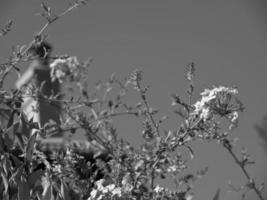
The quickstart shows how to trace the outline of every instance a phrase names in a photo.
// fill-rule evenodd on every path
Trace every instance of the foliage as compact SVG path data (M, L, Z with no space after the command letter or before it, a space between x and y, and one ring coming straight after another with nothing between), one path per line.
M252 162L245 152L240 160L233 151L234 141L231 137L231 130L237 127L239 114L244 108L241 102L237 97L238 92L237 88L221 86L206 89L201 94L201 99L193 103L195 67L194 63L188 63L185 79L189 82L188 94L188 103L176 94L172 95L173 106L181 109L175 111L182 119L182 123L174 128L167 130L162 130L161 126L167 118L166 116L158 116L158 112L150 106L147 96L148 87L143 86L143 75L141 70L134 70L126 81L121 81L113 75L105 82L97 84L94 92L89 93L86 83L86 73L91 61L81 62L75 57L66 55L55 57L51 57L49 62L52 81L59 81L62 87L63 94L48 96L42 93L40 88L29 87L17 90L6 91L3 85L4 80L13 70L18 71L19 62L35 59L27 52L32 46L42 44L45 40L43 33L47 26L60 18L73 9L87 2L80 0L74 2L66 11L58 15L53 14L48 6L42 3L42 16L48 21L29 45L15 49L9 60L1 65L0 98L1 107L0 150L0 171L1 175L0 190L0 199L27 199L50 200L86 199L90 200L111 199L170 199L189 200L194 199L192 189L193 183L207 173L207 169L200 170L194 174L187 171L189 160L194 158L194 153L191 147L192 142L214 141L220 144L228 151L247 178L246 188L254 190L260 199L263 200L261 189L249 175L245 167ZM62 114L60 123L50 122L42 126L32 120L28 120L21 107L25 97L30 95L39 101L62 103ZM141 122L143 126L140 132L144 142L137 148L119 137L113 122L113 117L129 115ZM58 133L69 133L74 134L80 130L84 131L88 141L83 143L66 140L58 150L46 151L42 146L42 141ZM140 96L137 105L131 105L124 100L129 92L135 92ZM157 181L168 177L176 185L174 190L160 186ZM79 88L79 94L71 98L67 92L67 88ZM11 21L2 30L2 36L6 35L11 27ZM213 199L219 200L220 189L218 190Z

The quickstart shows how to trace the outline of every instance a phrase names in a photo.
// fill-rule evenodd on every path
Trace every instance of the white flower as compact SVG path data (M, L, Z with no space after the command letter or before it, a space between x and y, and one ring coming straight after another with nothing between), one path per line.
M173 172L177 171L177 166L175 165L170 166L168 167L167 172Z
M237 111L236 111L232 113L231 114L231 122L235 123L237 121L238 117L239 116Z
M218 86L220 87L215 87L212 89L205 89L200 95L202 96L200 101L198 101L192 106L194 106L194 110L191 114L191 116L198 116L205 121L211 117L212 117L212 110L210 106L211 102L217 98L218 96L218 94L222 93L222 92L230 95L234 95L238 93L238 90L235 88L230 88L222 86Z
M162 192L164 189L164 188L159 186L158 184L154 189L155 192L158 193Z
M103 188L104 179L101 179L97 181L96 184L98 190L102 190L104 187Z
M66 63L66 59L65 59L57 58L59 59L55 59L50 65L51 70L52 69L59 65L65 64Z
M122 192L120 187L117 188L116 188L112 191L112 195L114 196L118 195L117 196L121 197L122 193L121 195Z
M92 200L92 199L96 198L98 191L95 189L93 189L90 194L90 198L89 196L88 200Z
M56 80L57 79L62 83L66 78L68 76L77 76L78 78L79 72L78 68L82 65L78 62L78 61L77 57L69 57L65 59L60 58L56 59L50 64L51 72L50 71L52 81Z
M229 130L230 130L234 129L237 125L238 123L238 119L239 115L237 111L236 111L232 113L231 113L229 117L231 122L231 124L229 126Z
M67 58L66 62L69 67L70 71L75 71L73 70L77 69L77 66L81 65L80 64L78 61L77 57L72 56L72 57Z

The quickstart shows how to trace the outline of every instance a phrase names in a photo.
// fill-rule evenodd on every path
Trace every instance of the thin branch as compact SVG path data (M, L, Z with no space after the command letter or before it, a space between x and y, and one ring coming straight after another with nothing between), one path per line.
M229 153L233 158L238 166L239 166L246 177L248 181L249 187L254 190L257 195L258 196L260 200L265 200L258 188L256 186L254 179L250 177L250 176L246 169L244 164L242 164L242 163L235 154L232 149L231 145L227 145L225 144L222 146L227 149Z
M35 42L35 39L31 41L27 46L21 53L21 57L19 58L13 59L5 63L0 64L0 66L8 66L4 73L7 74L12 70L14 65L18 64L22 59L23 55L24 57L28 51L32 46ZM62 17L71 11L75 8L76 8L80 5L77 3L73 3L75 4L71 6L56 17L52 20L45 23L44 25L37 34L36 36L40 36L47 28L48 26L56 21L60 18ZM3 82L6 77L6 74L3 78L2 76L1 82Z

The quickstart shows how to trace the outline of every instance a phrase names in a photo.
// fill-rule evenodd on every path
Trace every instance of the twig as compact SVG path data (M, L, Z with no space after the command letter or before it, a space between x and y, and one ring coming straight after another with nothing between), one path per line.
M157 124L149 110L150 110L150 109L145 93L141 87L140 83L138 82L137 81L137 86L139 89L141 98L144 103L146 108L146 112L152 123L156 131L158 137L160 137L160 134L158 124Z
M35 39L31 41L27 46L21 53L21 57L19 58L13 59L5 63L0 64L0 66L8 66L4 73L6 74L6 75L2 77L1 82L3 82L6 77L7 74L12 70L14 65L18 64L22 59L22 57L26 55L27 52L32 46L35 42ZM44 25L40 30L36 36L40 36L47 28L48 26L56 21L60 18L67 14L68 13L75 8L77 8L79 4L77 3L75 3L75 4L71 6L59 15L52 20L47 22Z
M231 145L227 144L224 143L223 146L227 149L229 153L233 158L237 164L239 166L246 177L248 181L249 185L249 187L253 189L259 198L261 200L265 200L261 193L256 186L255 182L253 178L251 178L246 169L244 164L242 164L242 163L235 154L232 149Z

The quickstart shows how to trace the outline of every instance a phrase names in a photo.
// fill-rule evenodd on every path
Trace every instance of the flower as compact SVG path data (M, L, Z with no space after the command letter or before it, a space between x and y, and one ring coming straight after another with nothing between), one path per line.
M120 187L116 187L115 184L111 184L109 185L103 186L104 182L104 179L101 179L96 182L96 188L91 191L90 196L88 199L89 200L93 200L97 199L98 200L104 199L104 197L121 197L122 195L122 188Z
M218 106L227 105L232 96L237 94L238 90L235 88L230 88L223 86L218 86L220 87L215 87L212 89L205 89L200 95L202 96L200 101L198 101L192 106L194 106L194 110L191 114L191 116L197 116L204 121L208 120L209 119L213 116L214 112L213 113L214 109L213 103L214 104L216 100L219 100L220 104L215 106ZM238 117L238 114L233 114ZM238 118L234 117L235 121ZM216 107L219 109L221 108Z
M50 65L50 70L51 68L50 74L52 81L59 80L60 83L63 83L69 75L69 78L72 80L79 80L81 76L81 72L80 68L84 65L81 65L78 61L77 57L75 57L71 56L73 57L63 58L65 59L59 58L54 60Z

